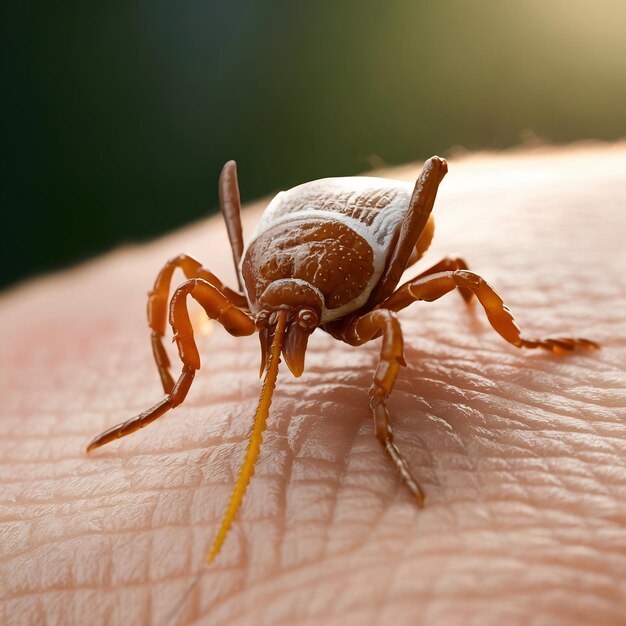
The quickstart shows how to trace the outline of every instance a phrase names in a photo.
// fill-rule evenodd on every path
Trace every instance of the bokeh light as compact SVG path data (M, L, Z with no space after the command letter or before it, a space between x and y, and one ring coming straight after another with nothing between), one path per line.
M527 0L518 3L453 0L431 2L354 0L310 3L247 0L211 2L17 3L4 7L2 20L3 76L2 256L0 284L69 263L119 244L153 236L217 210L216 179L224 160L238 159L243 200L322 176L355 174L384 163L401 163L461 149L500 149L534 138L559 144L583 139L616 140L626 133L626 4L615 0Z

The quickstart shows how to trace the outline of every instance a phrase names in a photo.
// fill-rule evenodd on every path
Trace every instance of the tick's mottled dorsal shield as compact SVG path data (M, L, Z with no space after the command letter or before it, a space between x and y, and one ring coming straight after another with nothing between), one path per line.
M403 271L422 256L432 239L434 224L431 213L439 184L448 170L444 160L434 156L427 161L412 191L401 182L369 177L331 178L307 183L277 195L269 205L244 252L236 165L228 161L220 175L219 196L239 281L239 291L227 287L201 263L186 254L173 258L162 269L148 298L148 319L152 334L152 349L166 397L147 411L100 434L87 446L89 451L142 428L184 401L201 363L187 306L187 296L193 298L234 337L259 333L263 384L243 465L221 525L208 556L209 563L218 553L238 510L254 470L276 382L281 353L294 376L302 375L308 338L317 326L350 345L360 345L382 335L380 359L369 393L376 436L420 506L425 497L393 439L386 402L404 360L402 332L395 313L416 301L432 301L457 288L467 303L475 297L483 307L492 326L506 341L520 348L542 348L562 355L577 347L598 348L596 343L580 338L529 339L522 336L510 312L496 292L460 258L446 258L397 288ZM168 312L183 371L175 383L163 341ZM188 279L169 298L172 274L180 268Z
M430 160L412 193L411 186L398 181L371 177L328 178L303 184L277 195L268 206L248 245L241 268L241 272L252 311L256 312L261 305L258 300L267 287L277 280L297 280L315 288L322 305L321 324L345 317L368 304L370 308L379 302L395 288L429 219L439 183L447 171L446 161L435 158Z
M267 287L277 280L299 280L315 288L322 304L321 323L343 317L364 305L385 269L392 243L397 239L398 232L407 212L411 195L410 190L397 182L378 178L350 177L344 178L332 178L309 182L277 195L269 205L248 246L242 266L242 272L252 310L262 305L258 300Z

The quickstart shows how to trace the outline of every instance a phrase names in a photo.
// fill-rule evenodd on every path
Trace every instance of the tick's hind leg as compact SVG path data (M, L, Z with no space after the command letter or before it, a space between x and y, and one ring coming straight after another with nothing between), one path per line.
M446 257L430 268L424 271L414 278L413 281L438 273L449 271L462 270L468 270L469 268L465 260L459 257ZM474 295L472 291L466 288L460 287L459 292L467 304L471 303Z
M190 295L203 307L209 317L220 322L229 333L235 336L251 335L256 331L255 324L249 315L235 306L222 292L205 280L197 278L188 281L178 288L172 298L170 309L170 320L181 359L183 363L183 369L180 377L164 399L143 413L100 434L88 446L87 450L90 451L114 440L130 434L154 421L170 410L179 405L186 397L196 372L200 367L200 359L193 335L193 330L187 307L186 297Z
M417 300L434 301L456 288L468 290L475 295L483 307L492 326L506 341L520 348L542 348L558 354L568 353L577 347L593 349L600 346L596 343L587 339L562 337L554 338L530 339L523 336L512 315L502 299L486 281L475 273L464 270L454 270L414 279L401 286L385 301L380 306L397 312Z
M382 332L383 337L379 363L369 392L370 406L373 413L376 437L399 471L406 485L421 507L424 501L424 492L411 474L407 463L394 441L386 403L395 383L400 366L405 365L403 354L403 340L400 325L394 313L387 310L377 309L359 317L351 320L342 328L333 333L351 345L360 345L378 336Z
M170 287L173 274L176 269L181 269L188 279L201 278L216 288L234 304L239 307L247 307L245 296L230 289L193 257L182 254L168 261L158 275L153 288L149 293L148 306L148 322L152 331L151 338L154 357L165 393L169 394L175 385L169 370L170 362L162 341L165 331Z

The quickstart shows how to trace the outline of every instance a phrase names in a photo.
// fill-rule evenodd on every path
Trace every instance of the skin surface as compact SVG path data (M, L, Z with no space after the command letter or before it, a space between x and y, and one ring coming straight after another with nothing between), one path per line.
M354 349L317 330L310 339L304 376L296 380L282 364L259 463L238 518L217 560L205 571L173 623L212 625L356 625L624 624L626 610L626 143L453 158L435 204L436 234L427 255L405 278L449 255L460 255L499 291L527 335L571 334L601 341L603 350L563 356L514 349L493 332L479 307L468 313L462 299L452 293L436 303L417 303L398 314L405 334L405 361L389 403L396 440L427 495L426 508L419 510L374 436L366 395L379 355L379 341ZM146 293L165 260L186 251L198 258L228 285L236 286L227 234L219 216L149 245L124 249L71 271L30 282L0 298L1 351L0 372L0 620L1 624L160 625L197 577L227 502L243 455L259 390L257 337L234 338L197 315L198 345L203 363L184 405L141 431L86 456L84 447L95 434L145 409L163 397L145 318ZM244 212L244 237L257 221L264 201ZM414 180L417 165L376 174ZM177 376L180 364L167 342Z

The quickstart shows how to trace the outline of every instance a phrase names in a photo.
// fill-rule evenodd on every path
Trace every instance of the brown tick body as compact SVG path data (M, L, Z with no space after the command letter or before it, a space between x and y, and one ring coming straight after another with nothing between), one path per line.
M397 288L404 270L420 258L431 242L435 225L431 213L439 184L448 170L445 160L433 156L426 164L412 191L397 181L364 177L326 179L307 183L277 195L268 206L244 254L236 166L233 160L225 165L219 181L220 201L238 273L239 290L230 289L196 260L184 254L169 261L160 272L149 295L148 310L154 356L165 393L163 400L142 414L99 435L88 445L88 451L142 428L184 401L200 363L187 307L187 295L193 298L233 336L251 335L258 330L261 346L261 373L265 375L246 456L223 521L208 557L209 563L217 555L241 503L257 460L282 354L294 376L302 375L308 337L318 327L350 345L360 345L382 335L380 359L369 393L376 435L420 507L425 497L393 439L386 402L404 360L402 332L395 313L418 300L432 301L457 288L468 304L476 296L494 329L508 342L520 348L541 348L557 353L568 353L576 347L597 348L594 342L576 338L530 339L523 337L502 299L482 278L468 270L464 260L449 257ZM171 376L169 359L162 343L168 313L183 368L176 384ZM188 279L169 297L171 277L179 267Z

